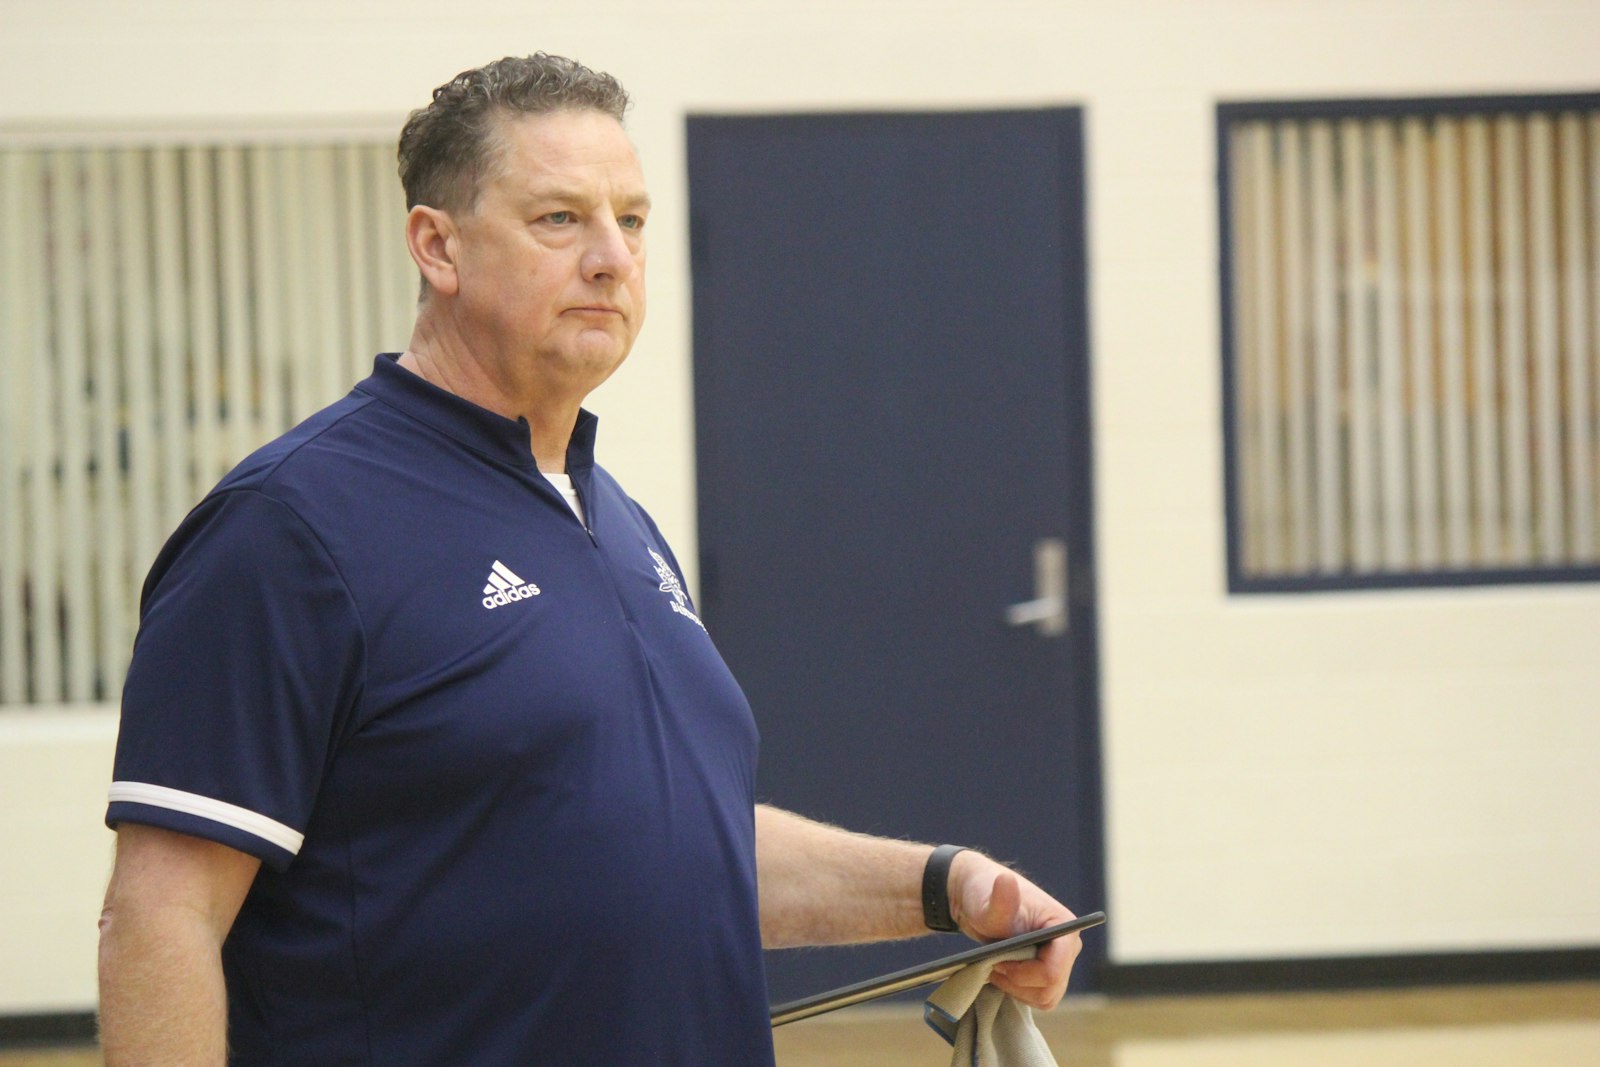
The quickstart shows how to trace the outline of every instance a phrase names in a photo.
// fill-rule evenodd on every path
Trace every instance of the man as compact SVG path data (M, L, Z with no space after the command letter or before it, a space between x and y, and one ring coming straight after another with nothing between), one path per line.
M771 1064L760 948L912 937L948 916L971 936L989 940L1068 919L1064 906L983 855L855 835L753 802L756 732L750 712L678 582L678 564L652 521L593 460L595 422L580 403L623 362L643 321L647 189L621 122L628 98L611 77L544 54L460 74L409 120L399 142L409 247L424 281L412 343L343 399L244 461L195 509L161 552L146 585L107 818L119 837L102 925L101 1026L107 1066L222 1065ZM996 973L997 986L1046 1009L1061 998L1077 943L1066 939Z

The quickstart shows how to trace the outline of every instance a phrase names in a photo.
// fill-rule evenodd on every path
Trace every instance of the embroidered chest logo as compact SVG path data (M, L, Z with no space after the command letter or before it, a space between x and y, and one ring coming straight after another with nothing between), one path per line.
M493 611L494 608L540 595L541 591L537 585L524 581L500 561L495 559L486 584L483 588L482 606Z
M665 559L653 549L648 549L655 565L655 571L660 580L659 589L670 596L669 604L672 610L694 622L704 630L704 625L694 612L688 607L688 598L679 579Z

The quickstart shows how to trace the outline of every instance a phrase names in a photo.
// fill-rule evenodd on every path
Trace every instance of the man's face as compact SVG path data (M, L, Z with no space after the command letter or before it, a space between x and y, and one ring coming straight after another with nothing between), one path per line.
M476 355L497 365L499 372L549 391L585 394L605 380L626 357L645 317L644 226L649 204L639 160L618 121L595 111L564 111L509 119L501 123L502 154L483 182L476 211L457 218L457 290L454 310Z

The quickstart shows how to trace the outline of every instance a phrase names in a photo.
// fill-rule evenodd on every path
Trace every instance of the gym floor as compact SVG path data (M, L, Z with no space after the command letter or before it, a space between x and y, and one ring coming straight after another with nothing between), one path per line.
M1378 1067L1600 1067L1600 981L1335 993L1125 998L1077 998L1038 1020L1062 1067ZM790 1024L776 1031L779 1067L943 1067L950 1059L946 1045L923 1024L916 1006L868 1006ZM103 1067L95 1049L0 1050L0 1067Z

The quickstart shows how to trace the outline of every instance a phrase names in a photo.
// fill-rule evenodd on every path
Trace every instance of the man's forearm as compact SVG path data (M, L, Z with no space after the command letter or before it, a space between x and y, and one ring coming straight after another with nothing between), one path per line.
M260 860L228 846L160 828L130 823L119 826L116 856L100 924L100 1023L106 1067L222 1067L226 1060L227 1001L220 951L260 866Z
M922 877L932 846L855 834L769 807L755 807L761 936L766 948L849 943L912 937L927 933L922 908ZM946 878L951 916L965 934L979 941L993 941L1068 920L1073 913L1032 882L977 851L957 852ZM1063 994L1082 941L1074 934L1045 944L1034 959L1001 964L991 972L989 981L1006 993L1036 1008L1053 1009Z
M851 943L912 937L927 933L922 914L920 886L929 846L857 834L765 806L756 807L756 818L762 943L769 948Z
M106 1067L223 1067L226 1061L226 997L218 944L203 920L183 908L158 908L130 914L108 908L101 921L100 968L100 1036Z

